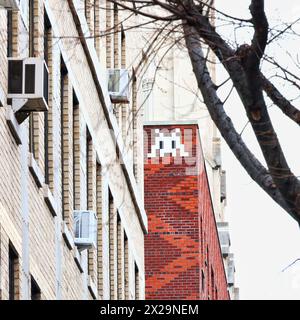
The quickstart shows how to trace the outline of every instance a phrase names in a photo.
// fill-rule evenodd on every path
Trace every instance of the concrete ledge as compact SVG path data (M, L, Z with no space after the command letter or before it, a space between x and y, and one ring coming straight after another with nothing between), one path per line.
M29 169L38 187L41 188L43 185L44 181L44 177L32 153L29 153L28 156L28 163Z
M88 283L88 288L90 292L94 299L95 300L99 299L98 298L97 287L96 285L92 279L92 278L89 274Z
M8 106L5 111L5 117L9 128L15 140L18 145L22 144L21 135L21 129L19 124L15 116L13 111L10 106Z
M74 248L74 258L75 262L78 267L79 271L82 273L84 272L83 268L81 264L81 259L80 254L76 246Z
M64 239L67 246L71 251L74 247L74 240L72 235L65 221L63 221L62 224L62 231L63 239Z
M46 184L44 184L43 189L43 193L44 199L50 211L53 216L53 217L57 216L57 205L50 189L49 190L49 186Z

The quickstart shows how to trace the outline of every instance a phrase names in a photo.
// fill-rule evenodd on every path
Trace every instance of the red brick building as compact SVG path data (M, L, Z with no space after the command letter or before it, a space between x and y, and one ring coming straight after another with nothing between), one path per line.
M217 228L212 205L205 166L200 142L198 125L194 123L186 124L181 123L168 125L161 123L144 126L145 164L144 170L145 178L145 208L148 214L149 232L145 239L145 255L146 299L175 299L179 300L192 299L198 300L213 299L229 299L226 278L218 236Z

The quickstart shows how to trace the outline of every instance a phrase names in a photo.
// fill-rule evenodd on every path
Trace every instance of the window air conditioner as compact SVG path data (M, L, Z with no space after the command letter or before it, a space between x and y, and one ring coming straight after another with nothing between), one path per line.
M217 225L219 237L221 248L222 254L224 258L228 256L230 252L230 246L231 244L229 230L228 222L217 222Z
M215 163L216 167L216 169L221 167L222 164L221 159L221 139L217 137L216 137L214 138L213 139L213 159Z
M127 70L125 69L108 69L108 89L112 103L129 103L129 74Z
M226 172L224 169L221 173L221 201L222 203L225 199L226 201L227 196L226 187Z
M84 211L74 211L74 226L75 244L81 249L87 249L91 247L96 247L97 223L97 217L95 212L86 210Z
M12 99L12 105L14 112L20 111L24 112L39 111L48 111L48 90L49 92L48 83L48 69L45 61L41 58L27 58L23 59L13 58L8 58L8 99Z
M233 254L230 254L228 258L227 265L227 282L229 287L233 286L235 281L235 269L234 258Z
M0 7L3 7L10 10L19 10L19 6L18 5L19 1L17 0L0 0Z

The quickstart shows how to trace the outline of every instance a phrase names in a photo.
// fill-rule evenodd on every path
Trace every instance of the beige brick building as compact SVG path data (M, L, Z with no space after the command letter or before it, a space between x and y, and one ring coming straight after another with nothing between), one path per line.
M144 299L144 235L147 230L147 218L143 206L143 162L138 160L142 152L140 134L142 129L141 116L137 109L139 79L135 78L133 58L140 54L138 47L129 51L131 41L138 41L137 36L126 35L117 8L103 0L16 0L17 8L13 11L0 7L0 256L0 299ZM44 112L14 112L14 100L8 99L8 57L22 58L39 57L45 59L49 72L49 91L48 110ZM74 243L74 210L91 210L97 214L97 245L84 250ZM107 88L107 68L128 68L133 79L130 83L130 103L112 105Z

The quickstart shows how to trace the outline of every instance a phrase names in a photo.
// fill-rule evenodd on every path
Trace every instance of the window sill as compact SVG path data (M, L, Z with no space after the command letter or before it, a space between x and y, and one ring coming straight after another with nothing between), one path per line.
M5 111L5 117L9 128L17 144L18 145L22 144L21 135L21 129L19 124L17 120L11 107L9 106L8 106Z
M29 169L38 187L40 188L42 187L44 182L44 178L42 173L32 153L29 153L28 156L28 161Z
M77 265L80 272L81 273L85 272L84 271L83 268L81 264L81 259L80 254L77 248L75 246L74 251L74 258L76 265Z
M88 279L88 288L91 294L95 301L96 299L97 301L98 296L97 291L97 287L94 281L93 281L91 276L89 274Z
M43 193L44 199L53 217L57 216L57 205L50 189L49 190L49 186L46 184L44 184L43 189Z
M65 221L63 221L62 224L62 234L66 244L70 251L71 250L74 248L74 240L72 235Z

